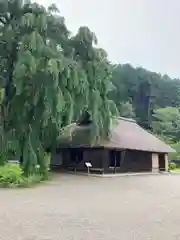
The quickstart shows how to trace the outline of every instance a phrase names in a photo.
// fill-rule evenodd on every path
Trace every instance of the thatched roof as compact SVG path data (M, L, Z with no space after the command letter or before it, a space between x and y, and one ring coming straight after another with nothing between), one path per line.
M140 150L144 151L155 152L159 152L166 153L175 152L175 150L152 134L145 130L141 127L133 120L124 118L117 119L118 123L112 129L110 141L104 146L111 146L118 147L124 149Z
M93 145L91 145L89 141L90 137L90 128L86 126L76 126L72 131L72 138L70 142L69 141L69 146L74 147L103 147L107 148L126 149L146 151L153 152L167 153L174 152L176 151L152 134L145 130L137 124L134 120L130 119L122 118L118 118L113 126L111 131L111 135L108 141L105 141L101 140L99 144Z

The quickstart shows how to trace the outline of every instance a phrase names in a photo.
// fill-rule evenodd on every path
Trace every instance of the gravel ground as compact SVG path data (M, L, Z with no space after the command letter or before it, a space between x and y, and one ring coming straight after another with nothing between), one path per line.
M26 189L12 190L0 189L0 240L147 240L151 239L156 240L175 240L180 239L180 175L135 176L111 178L94 178L82 176L66 175L58 175L52 182L32 189Z

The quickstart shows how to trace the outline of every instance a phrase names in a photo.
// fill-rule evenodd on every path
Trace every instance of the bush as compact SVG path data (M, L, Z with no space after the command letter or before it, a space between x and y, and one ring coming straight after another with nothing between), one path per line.
M19 165L10 164L6 164L6 165L0 167L0 187L7 187L11 188L22 187L30 187L41 182L41 181L45 180L43 175L37 174L32 175L27 177L25 177L21 168Z
M170 162L169 166L169 170L173 170L177 168L176 163L172 162Z
M0 167L0 185L4 186L17 185L21 184L22 180L23 171L21 169L18 165L8 164L5 165Z

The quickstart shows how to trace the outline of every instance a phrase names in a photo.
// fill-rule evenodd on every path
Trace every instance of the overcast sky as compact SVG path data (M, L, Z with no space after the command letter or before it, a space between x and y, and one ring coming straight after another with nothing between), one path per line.
M79 26L89 26L90 29L95 32L99 42L99 45L107 51L110 60L114 62L125 63L130 63L135 66L142 66L150 70L168 74L173 77L180 77L180 0L96 0L40 0L38 1L45 4L54 3L59 7L61 14L65 17L68 28L75 33Z

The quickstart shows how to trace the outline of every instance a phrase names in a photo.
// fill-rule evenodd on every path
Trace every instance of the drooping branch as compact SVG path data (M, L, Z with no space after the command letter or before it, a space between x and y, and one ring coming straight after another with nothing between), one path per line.
M4 26L6 23L6 22L0 15L0 24L1 22Z
M15 41L12 45L12 49L10 55L8 57L7 61L8 71L7 69L8 73L6 84L5 87L5 95L4 102L6 106L10 100L11 100L13 95L15 92L15 90L13 86L13 75L15 64L17 60L17 49L18 43L16 42Z

